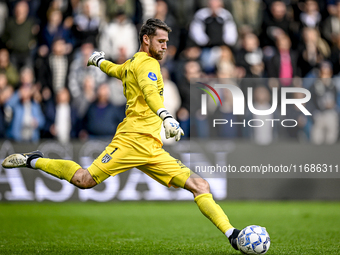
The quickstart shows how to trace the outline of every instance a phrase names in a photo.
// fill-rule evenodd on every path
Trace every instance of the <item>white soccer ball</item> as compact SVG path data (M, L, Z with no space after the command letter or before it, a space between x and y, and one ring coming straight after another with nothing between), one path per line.
M252 226L248 226L242 230L239 234L237 238L238 245L240 251L246 254L265 254L268 250L270 246L270 238L268 233L264 227L259 226L255 225L250 225Z

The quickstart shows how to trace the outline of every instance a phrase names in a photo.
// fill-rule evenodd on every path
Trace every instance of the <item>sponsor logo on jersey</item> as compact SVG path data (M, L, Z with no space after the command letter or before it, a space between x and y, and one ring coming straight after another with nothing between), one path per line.
M102 158L101 162L104 163L108 163L112 158L109 154L107 154Z
M179 160L176 161L178 165L182 168L186 168L186 166Z
M151 72L150 73L149 71L148 76L152 81L156 81L157 79L157 77L155 73Z

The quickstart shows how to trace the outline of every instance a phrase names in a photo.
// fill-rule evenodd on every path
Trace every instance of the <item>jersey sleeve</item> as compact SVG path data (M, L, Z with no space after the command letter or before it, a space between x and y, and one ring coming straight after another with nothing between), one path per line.
M100 65L100 69L108 75L116 78L121 80L122 78L122 73L123 67L125 63L121 65L115 64L107 60L104 60Z
M157 82L161 77L160 68L159 64L156 59L148 58L140 63L136 71L136 75L138 83L143 95L146 102L152 111L157 114L157 110L161 108L165 108L161 96L159 95Z

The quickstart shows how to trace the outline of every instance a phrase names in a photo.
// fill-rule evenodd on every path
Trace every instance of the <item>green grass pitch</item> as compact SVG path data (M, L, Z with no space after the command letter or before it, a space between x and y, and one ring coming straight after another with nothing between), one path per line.
M111 203L29 203L0 204L0 254L128 254L242 254L231 248L226 237L201 214L194 202L115 202ZM268 254L340 254L340 202L237 202L220 202L221 207L226 211L234 226L241 228L253 224L261 225L266 227L271 237L271 246Z

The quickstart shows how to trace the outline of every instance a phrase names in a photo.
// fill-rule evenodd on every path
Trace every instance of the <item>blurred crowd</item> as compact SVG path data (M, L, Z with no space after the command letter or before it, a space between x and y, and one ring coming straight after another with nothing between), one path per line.
M35 142L48 137L67 144L71 139L112 138L118 124L125 116L125 99L120 81L105 74L97 68L86 66L87 61L94 50L105 51L105 58L121 65L139 49L138 32L144 21L153 17L165 21L172 29L165 58L160 63L165 86L165 106L179 121L185 133L185 138L192 136L204 137L221 136L228 138L250 139L261 144L268 144L280 138L311 142L317 144L332 144L339 140L340 83L337 78L340 74L340 0L281 0L77 0L0 0L0 137L20 142ZM312 116L306 116L294 106L288 109L286 118L299 120L295 128L278 128L270 126L259 129L243 129L239 126L213 130L203 118L190 119L190 78L228 78L238 80L249 78L268 78L262 83L238 83L242 90L249 86L253 86L254 104L255 109L270 109L272 88L295 86L310 89L313 98L306 107L312 112ZM222 94L223 106L214 109L221 119L232 119L232 97L226 92ZM247 118L261 118L247 114Z

